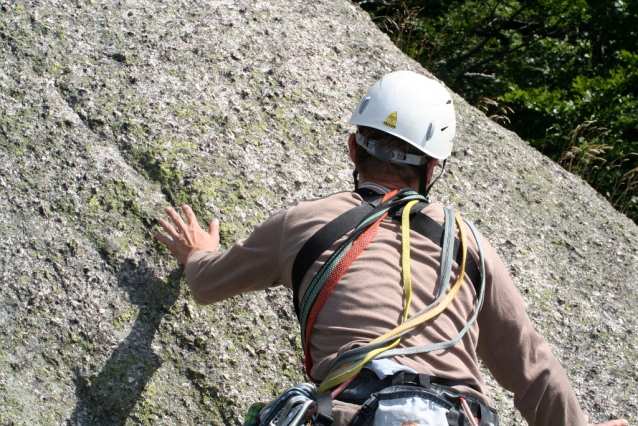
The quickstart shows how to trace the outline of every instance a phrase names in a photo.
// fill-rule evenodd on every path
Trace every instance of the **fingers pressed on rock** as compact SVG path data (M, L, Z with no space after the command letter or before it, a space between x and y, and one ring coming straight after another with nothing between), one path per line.
M173 241L169 238L158 231L154 231L156 232L154 234L156 239L161 243L167 247L168 247L173 244Z
M209 234L213 235L214 234L219 231L219 220L216 218L212 220L209 226Z
M164 219L159 217L158 222L159 224L171 237L175 238L179 238L179 233L175 230L171 224Z
M187 223L191 226L199 226L198 223L197 219L193 211L189 205L183 205L182 207L182 211L184 212L186 219Z
M180 232L186 233L187 226L184 222L179 214L171 207L167 207L166 211Z

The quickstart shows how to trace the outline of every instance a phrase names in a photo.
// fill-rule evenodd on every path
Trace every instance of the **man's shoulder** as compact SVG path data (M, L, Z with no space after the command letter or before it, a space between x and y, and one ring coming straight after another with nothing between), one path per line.
M318 209L341 210L354 207L360 204L363 200L361 196L355 192L351 191L342 191L321 197L301 201L292 209L304 211L309 210L317 213L321 213L321 211L316 211Z
M343 191L318 198L304 200L289 208L285 212L285 228L289 229L293 228L299 230L299 228L315 228L321 224L325 224L345 212L361 204L363 200L359 194L351 191Z

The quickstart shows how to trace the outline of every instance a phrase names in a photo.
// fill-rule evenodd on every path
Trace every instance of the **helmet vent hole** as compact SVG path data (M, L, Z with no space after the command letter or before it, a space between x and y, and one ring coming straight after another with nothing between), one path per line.
M445 103L447 104L451 104L452 102L453 101L449 100Z
M366 108L369 103L370 99L370 97L366 97L361 103L361 105L359 109L359 114L362 114Z
M445 131L449 126L445 126L447 127L443 127L441 130L441 131Z

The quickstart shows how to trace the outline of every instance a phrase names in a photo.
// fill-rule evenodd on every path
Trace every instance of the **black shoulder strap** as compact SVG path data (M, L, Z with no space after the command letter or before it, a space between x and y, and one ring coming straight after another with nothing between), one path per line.
M346 212L334 219L314 234L311 238L307 240L298 253L293 264L292 271L293 302L297 317L299 317L299 288L304 277L310 267L320 255L333 245L338 240L358 225L374 208L374 202L382 197L373 192L374 195L364 197L364 203Z
M442 248L443 244L444 228L433 219L419 211L410 222L410 228L416 232L424 236ZM477 263L473 255L468 251L469 256L466 257L466 264L465 273L473 284L477 295L480 293L480 271ZM463 252L460 249L460 239L454 238L453 258L457 264L461 265Z

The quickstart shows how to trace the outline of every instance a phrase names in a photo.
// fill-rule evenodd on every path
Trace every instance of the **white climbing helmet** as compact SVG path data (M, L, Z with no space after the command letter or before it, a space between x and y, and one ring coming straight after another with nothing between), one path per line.
M455 114L451 96L443 85L434 80L410 71L398 71L386 75L371 88L361 100L348 123L378 129L404 140L429 156L441 160L446 159L451 153L456 129ZM366 149L374 155L374 147L367 145Z

